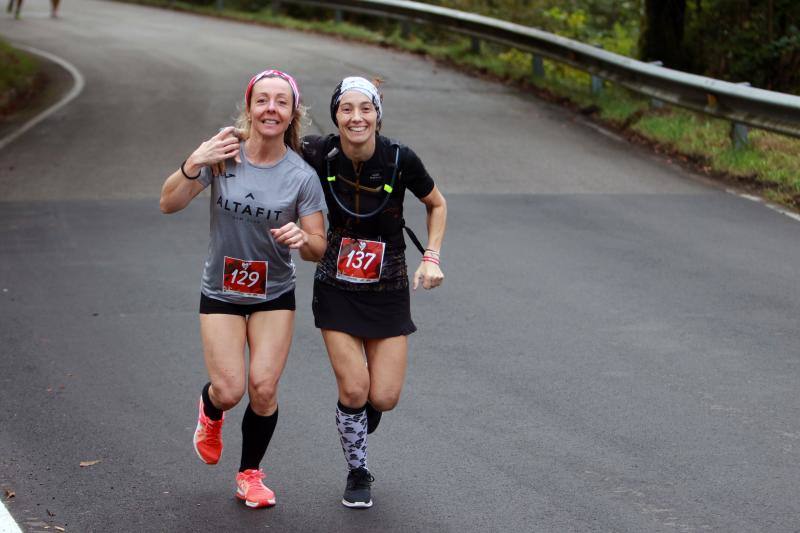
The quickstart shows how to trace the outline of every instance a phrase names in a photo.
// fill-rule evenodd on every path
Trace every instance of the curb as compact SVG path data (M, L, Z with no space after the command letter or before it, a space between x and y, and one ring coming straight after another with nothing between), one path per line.
M62 67L72 76L74 83L72 89L57 102L26 122L14 131L0 139L0 151L26 132L62 108L79 95L82 91L85 85L84 77L75 66L63 59L48 52L24 45L12 43L14 47L39 56L51 61Z

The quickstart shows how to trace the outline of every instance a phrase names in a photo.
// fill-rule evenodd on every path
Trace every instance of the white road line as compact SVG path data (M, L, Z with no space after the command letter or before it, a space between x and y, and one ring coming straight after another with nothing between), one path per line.
M792 211L786 209L780 206L769 202L760 197L736 191L732 189L724 189L729 193L744 199L759 203L770 209L794 220L800 222L800 215ZM581 117L581 122L585 125L607 137L623 143L630 143L626 139L587 119Z
M82 75L77 68L65 60L50 53L29 46L11 43L15 47L43 57L57 63L68 71L74 79L74 86L61 100L52 106L30 120L18 129L0 140L0 150L1 150L21 135L63 107L81 93L85 84L84 79Z
M579 116L579 120L580 120L582 124L592 129L606 137L621 143L629 144L630 141L606 128L602 126L595 123L589 119Z
M727 193L731 194L750 201L761 204L770 209L794 220L800 222L800 214L795 213L780 206L766 201L760 197L744 193L741 193L732 189L726 189Z
M0 533L21 533L23 532L8 512L4 505L0 502Z
M767 203L764 204L771 209L796 221L800 222L800 216L796 213L787 210L779 206Z

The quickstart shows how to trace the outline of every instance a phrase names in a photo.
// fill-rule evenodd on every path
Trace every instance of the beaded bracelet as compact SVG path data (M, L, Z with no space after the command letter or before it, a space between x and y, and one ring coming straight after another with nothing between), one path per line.
M425 252L429 252L434 254L438 256L440 255L440 252L432 249L427 249L426 247Z
M181 165L180 169L184 177L190 180L195 180L199 178L202 172L202 171L197 174L197 175L193 177L188 175L185 170L184 166L187 160L184 160L184 161Z

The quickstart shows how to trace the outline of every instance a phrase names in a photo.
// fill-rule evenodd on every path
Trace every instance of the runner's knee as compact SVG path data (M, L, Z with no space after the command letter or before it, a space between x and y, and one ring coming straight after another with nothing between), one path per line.
M214 382L212 385L212 400L216 407L224 411L231 409L237 405L244 395L244 387L240 385L222 382Z
M344 383L340 384L339 390L340 394L340 401L346 406L355 408L363 406L366 403L369 392L369 381L363 382L356 380L351 380Z
M261 414L269 411L273 411L277 403L277 398L278 384L272 379L254 379L251 377L249 385L250 402L257 414Z
M376 410L383 412L392 410L398 404L400 397L400 391L393 392L389 390L388 392L372 393L370 396L369 401Z

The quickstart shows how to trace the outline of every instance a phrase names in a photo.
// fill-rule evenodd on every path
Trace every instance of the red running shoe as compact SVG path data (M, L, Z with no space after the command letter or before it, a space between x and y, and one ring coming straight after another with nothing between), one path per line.
M209 418L205 413L203 407L203 401L201 396L199 406L198 423L194 434L193 441L194 448L199 458L206 464L215 464L218 462L222 452L223 446L221 431L224 420L224 411L222 419L216 421Z
M248 469L243 472L238 472L236 479L237 487L236 498L243 500L248 507L257 508L271 506L275 505L276 501L274 492L264 485L261 480L266 477L262 470Z

